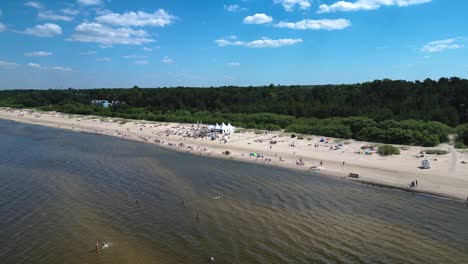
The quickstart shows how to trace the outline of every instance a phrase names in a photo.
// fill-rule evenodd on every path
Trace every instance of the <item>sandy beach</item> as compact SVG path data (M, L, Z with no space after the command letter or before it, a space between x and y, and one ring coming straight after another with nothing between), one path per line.
M21 109L0 108L0 118L19 122L63 129L111 136L148 143L175 150L196 154L255 163L307 171L313 176L318 174L342 178L346 180L359 181L364 183L436 195L455 199L466 200L468 196L468 163L468 153L459 151L447 144L443 144L435 148L427 148L412 146L397 146L402 148L400 155L384 157L370 151L371 154L365 154L362 147L377 145L373 143L348 140L344 141L331 138L325 142L319 142L324 137L316 136L305 136L292 138L291 134L279 132L268 132L262 133L250 131L243 131L230 135L225 142L221 139L211 140L207 138L194 138L193 134L199 127L194 124L186 124L168 123L89 116L72 115L53 112L42 112L33 110ZM431 169L419 169L421 162L424 158L420 153L429 149L439 149L448 151L447 155L426 155L431 163ZM413 188L409 188L409 183L417 179L418 185ZM347 177L351 173L360 175L358 179ZM249 153L257 153L256 157L252 157ZM337 146L339 142L343 142L342 146Z

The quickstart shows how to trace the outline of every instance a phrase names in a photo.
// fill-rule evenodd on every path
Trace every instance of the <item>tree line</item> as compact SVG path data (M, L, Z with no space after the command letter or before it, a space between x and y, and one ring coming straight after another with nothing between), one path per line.
M436 81L428 79L422 81L380 80L356 84L304 86L281 86L245 87L191 88L187 87L146 89L136 87L128 89L9 90L0 92L0 106L19 107L31 107L71 113L164 121L191 122L202 121L206 123L225 121L242 127L275 130L284 129L291 132L329 136L387 143L411 144L432 146L448 140L448 134L454 132L456 126L468 122L468 80L457 78L442 78ZM90 104L93 99L117 100L126 103L108 108L97 107Z

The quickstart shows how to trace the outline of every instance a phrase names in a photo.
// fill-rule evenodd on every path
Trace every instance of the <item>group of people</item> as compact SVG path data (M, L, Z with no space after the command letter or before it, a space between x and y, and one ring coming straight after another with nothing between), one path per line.
M412 188L414 188L418 186L418 180L413 180L415 181L412 181L409 183L409 187Z

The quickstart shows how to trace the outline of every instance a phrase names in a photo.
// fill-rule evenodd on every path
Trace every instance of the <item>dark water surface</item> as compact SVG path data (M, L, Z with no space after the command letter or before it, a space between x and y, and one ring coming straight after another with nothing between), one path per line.
M0 263L81 263L207 263L210 255L219 263L468 263L468 208L462 203L399 191L373 187L281 169L183 154L159 148L155 146L102 136L76 133L0 120ZM92 252L96 239L111 242L112 246L98 254Z

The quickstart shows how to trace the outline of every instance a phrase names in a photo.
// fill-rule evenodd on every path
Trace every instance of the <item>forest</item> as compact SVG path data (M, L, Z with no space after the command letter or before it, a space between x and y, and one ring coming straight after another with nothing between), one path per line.
M356 84L301 86L289 86L273 85L258 87L209 87L146 88L96 89L32 90L10 90L0 91L0 107L36 108L46 111L56 111L75 114L83 114L159 121L192 122L200 121L205 123L228 122L240 127L271 130L283 129L289 132L362 140L382 143L433 146L449 140L448 135L458 132L457 147L468 145L467 129L468 117L468 80L453 77L436 80L427 79L423 81L381 80ZM92 105L90 101L95 99L123 102L108 108Z

